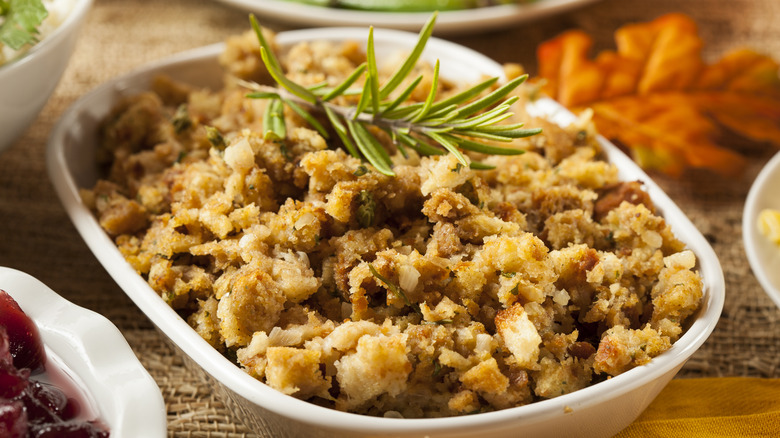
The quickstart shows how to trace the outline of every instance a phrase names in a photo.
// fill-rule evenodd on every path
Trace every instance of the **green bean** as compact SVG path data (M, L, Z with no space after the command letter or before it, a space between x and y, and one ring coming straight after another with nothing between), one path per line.
M518 2L518 0L287 0L290 1L314 5L348 9L374 11L397 12L415 12L455 10L514 3Z

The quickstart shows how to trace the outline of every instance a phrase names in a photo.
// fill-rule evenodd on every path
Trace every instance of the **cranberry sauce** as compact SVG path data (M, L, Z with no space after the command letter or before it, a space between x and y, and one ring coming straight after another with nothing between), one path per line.
M81 414L82 409L78 400L77 390L67 384L55 384L62 381L65 373L53 367L45 372L47 363L45 351L35 324L21 309L11 296L0 289L0 438L104 438L109 436L107 429L97 421L86 421Z
M46 359L43 345L36 325L22 310L13 298L4 291L0 290L0 326L4 327L7 333L9 344L10 353L13 358L13 365L18 369L28 368L33 372L42 370Z

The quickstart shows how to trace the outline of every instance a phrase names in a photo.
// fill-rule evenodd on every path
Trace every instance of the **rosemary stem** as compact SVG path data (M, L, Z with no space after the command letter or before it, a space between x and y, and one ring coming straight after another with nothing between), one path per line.
M326 106L328 111L337 115L344 120L352 120L366 124L372 125L395 132L401 132L405 133L412 132L425 135L432 132L437 133L461 129L463 123L443 123L432 126L426 126L404 119L393 119L387 118L367 112L362 112L355 115L356 108L351 106L341 106L318 98L315 103L303 99L285 89L241 80L240 85L255 92L276 94L283 100L291 101L316 112L325 113Z
M319 112L324 112L325 107L343 119L349 119L393 130L408 130L416 132L424 132L427 128L403 119L389 119L366 112L362 112L355 117L355 107L347 107L334 104L318 99L316 103L312 103L282 88L259 84L241 80L238 84L255 92L269 93L278 95L284 100L288 100L312 110ZM439 129L446 126L439 125Z

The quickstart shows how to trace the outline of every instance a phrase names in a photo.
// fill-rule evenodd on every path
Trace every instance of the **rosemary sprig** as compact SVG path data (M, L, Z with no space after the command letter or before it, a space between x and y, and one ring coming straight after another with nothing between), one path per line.
M404 81L413 71L432 33L437 16L435 12L420 32L417 43L405 61L384 84L380 84L374 44L373 28L369 28L366 51L367 61L356 68L342 83L332 87L320 84L308 87L298 84L286 77L278 60L265 39L255 17L250 15L250 21L259 41L262 60L277 86L266 86L248 82L241 83L251 90L247 97L270 99L268 109L264 115L264 136L269 139L284 139L285 131L282 105L286 105L303 118L327 140L333 131L351 155L369 162L378 172L394 177L390 155L382 143L372 132L372 127L385 131L393 141L397 149L406 156L408 147L423 155L453 154L461 164L477 169L485 169L491 166L476 162L469 163L461 151L469 151L492 155L514 155L524 153L519 149L488 145L483 141L506 142L540 133L542 129L524 129L522 123L508 124L501 123L512 116L509 107L519 99L508 95L527 79L527 75L515 79L482 96L499 78L491 78L446 99L436 100L436 94L440 68L438 60L434 66L431 89L424 102L406 103L409 97L422 80L422 76L415 77L405 89L396 92ZM335 98L347 95L357 95L357 104L353 106L338 105L333 102ZM323 114L328 126L324 126L312 113ZM363 85L355 88L362 77Z

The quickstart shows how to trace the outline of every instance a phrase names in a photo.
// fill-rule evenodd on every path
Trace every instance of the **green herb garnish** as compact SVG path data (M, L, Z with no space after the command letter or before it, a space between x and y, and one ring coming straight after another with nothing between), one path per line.
M41 0L0 0L0 17L4 18L4 22L0 26L0 42L17 51L28 44L33 44L37 42L38 28L48 15L48 13Z
M176 111L171 120L174 130L176 134L180 134L188 129L192 126L192 122L189 116L187 105L183 104L176 108Z
M376 208L376 203L371 192L363 190L359 194L357 198L358 205L356 215L357 220L361 227L366 228L373 226L375 218Z
M439 79L439 62L434 67L431 91L424 102L404 104L421 80L420 75L394 97L391 96L414 69L433 30L437 15L435 12L420 32L417 43L407 59L384 84L380 84L374 51L373 28L369 28L366 51L367 61L359 66L340 84L330 87L319 84L309 87L298 84L286 77L278 60L266 40L254 16L249 17L260 44L263 63L278 85L268 86L243 81L243 85L252 90L247 97L270 99L269 109L264 116L264 136L271 139L283 137L284 125L282 105L289 107L303 118L327 140L334 131L350 155L366 160L378 171L389 176L395 176L389 153L371 130L378 128L387 133L401 153L405 154L408 147L423 155L453 154L462 165L478 169L491 168L481 163L468 163L461 150L494 155L518 155L524 150L486 145L483 141L507 142L539 133L542 129L523 129L523 123L500 124L511 116L510 107L519 98L506 96L527 79L527 75L515 79L484 95L499 79L489 79L446 99L436 100L436 85ZM356 106L342 106L333 103L333 99L345 95L359 96ZM330 132L311 112L323 115L330 125ZM362 77L365 82L357 88L352 88Z
M433 321L428 321L426 320L422 321L422 324L433 325L444 325L453 323L453 319L443 319L439 320Z
M411 307L414 311L422 316L422 312L420 311L419 307L412 303L400 287L401 286L396 285L391 282L385 277L380 274L373 266L370 262L368 266L371 273L376 279L384 283L385 287L398 297L402 299L407 306Z
M219 150L224 150L227 145L225 140L217 128L210 126L205 126L206 136L208 140L212 146Z

